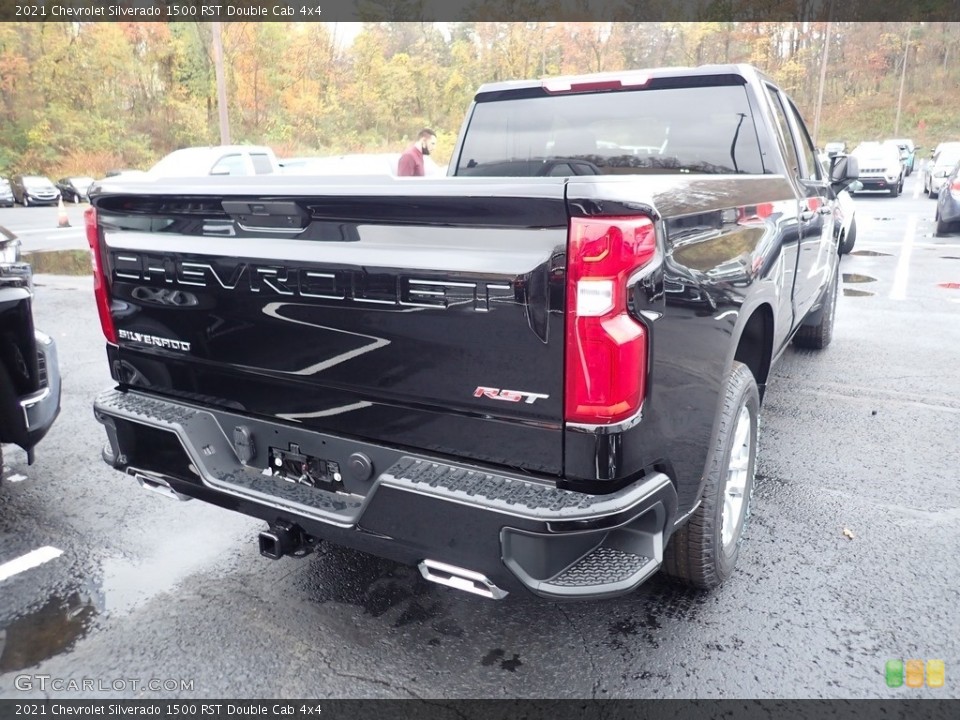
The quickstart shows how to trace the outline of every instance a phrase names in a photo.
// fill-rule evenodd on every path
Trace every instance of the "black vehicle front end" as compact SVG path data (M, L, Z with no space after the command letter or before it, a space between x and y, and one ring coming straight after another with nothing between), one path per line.
M18 241L7 233L0 236L0 442L16 444L27 452L29 464L33 462L34 448L48 432L59 413L60 407L61 385L56 345L53 339L34 328L32 312L33 289L31 267L19 260Z

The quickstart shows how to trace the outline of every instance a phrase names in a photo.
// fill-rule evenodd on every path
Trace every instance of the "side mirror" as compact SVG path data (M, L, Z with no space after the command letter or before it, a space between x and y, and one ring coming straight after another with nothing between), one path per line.
M856 157L847 155L836 155L832 160L830 172L830 181L832 185L837 186L845 187L859 178L859 165Z

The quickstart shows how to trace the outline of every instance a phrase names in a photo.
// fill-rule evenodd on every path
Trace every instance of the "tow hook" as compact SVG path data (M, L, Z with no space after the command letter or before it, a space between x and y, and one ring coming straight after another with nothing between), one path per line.
M312 550L313 542L312 538L307 538L299 527L290 523L278 522L259 534L259 546L260 554L268 558L276 560L286 555L304 555Z

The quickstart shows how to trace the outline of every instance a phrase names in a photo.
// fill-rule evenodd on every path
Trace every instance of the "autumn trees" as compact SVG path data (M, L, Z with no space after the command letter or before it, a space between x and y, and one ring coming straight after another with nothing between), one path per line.
M233 141L270 144L280 156L402 149L419 127L430 126L440 132L439 160L446 160L475 88L487 81L631 68L749 61L772 75L794 98L811 121L819 88L819 70L825 37L824 23L531 23L366 23L355 37L345 37L345 26L325 23L229 23L221 26ZM111 167L145 167L176 147L219 143L210 23L0 23L0 175L21 172L101 174ZM960 27L950 23L832 23L820 139L877 139L892 134L900 72L908 37L906 88L900 133L926 145L960 136L956 98L960 84Z

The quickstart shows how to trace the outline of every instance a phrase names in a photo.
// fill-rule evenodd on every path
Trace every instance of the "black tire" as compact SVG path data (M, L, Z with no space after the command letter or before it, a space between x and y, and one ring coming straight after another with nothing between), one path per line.
M796 346L803 348L820 350L826 348L831 342L834 322L839 281L839 264L837 262L832 281L827 287L825 295L819 308L809 313L794 336L793 341Z
M840 247L840 254L842 255L850 253L854 247L856 239L856 222L855 217L851 219L850 226L843 238Z
M665 547L663 569L665 573L693 587L707 589L717 587L732 574L739 554L744 528L749 517L756 464L760 399L754 376L746 365L735 361L726 381L722 402L719 431L710 462L710 466L700 505L685 525L672 535ZM734 527L728 530L728 538L724 539L724 509L728 488L741 499L738 510L731 509L731 517L735 517ZM749 428L741 427L742 417L749 418ZM745 450L743 442L749 442Z
M893 197L897 197L900 193L899 184L898 186L894 186L889 189L889 194Z
M942 237L947 235L954 231L954 227L956 223L945 222L940 218L938 212L936 219L936 225L935 234Z

